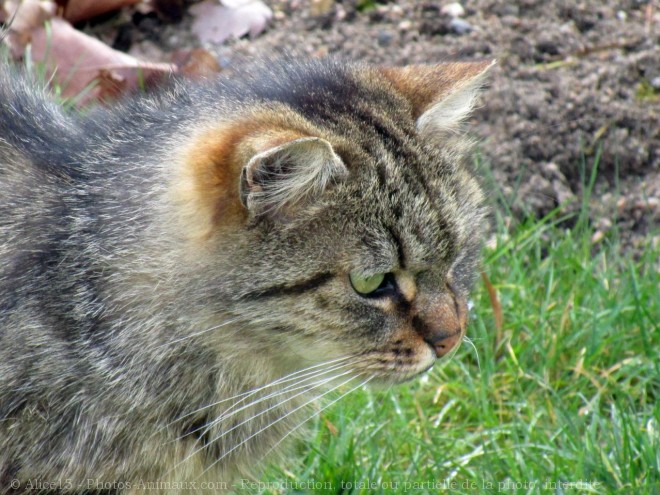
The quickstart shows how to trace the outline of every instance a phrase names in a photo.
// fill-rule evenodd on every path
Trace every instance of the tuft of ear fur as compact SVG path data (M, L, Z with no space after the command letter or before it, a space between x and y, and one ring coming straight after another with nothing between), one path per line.
M421 133L435 134L439 132L456 131L472 110L485 76L496 61L487 61L483 62L461 62L432 65L414 65L397 68L381 68L380 72L411 104L414 118Z
M279 220L284 220L294 214L295 208L316 199L334 182L338 182L348 175L348 171L341 159L335 152L323 131L285 105L270 105L263 108L250 109L244 114L230 120L200 126L177 152L175 172L172 176L170 195L183 230L190 239L205 241L226 228L233 230L250 219L271 215Z
M252 157L242 170L240 185L240 198L244 206L255 216L264 215L285 216L295 208L318 199L328 186L344 179L348 174L348 170L329 142L318 137L303 137L286 142L260 152Z

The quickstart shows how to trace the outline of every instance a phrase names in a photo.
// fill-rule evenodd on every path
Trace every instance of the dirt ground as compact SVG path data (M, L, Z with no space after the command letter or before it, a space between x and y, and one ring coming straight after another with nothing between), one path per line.
M659 0L517 0L464 0L458 5L448 0L423 1L309 0L265 0L275 13L267 30L256 38L236 40L210 48L226 70L246 55L272 56L284 52L312 56L332 55L370 63L393 65L493 58L498 61L481 105L474 116L472 129L481 142L481 154L494 175L493 197L500 191L513 205L513 216L546 214L557 207L570 212L579 208L582 189L597 162L597 177L591 201L591 219L597 231L593 242L608 238L609 232L618 231L625 247L637 249L647 242L660 243L660 4ZM167 26L141 21L138 34L132 34L133 43L148 54L150 45L171 50L196 41L189 34L190 18L185 13L182 22Z

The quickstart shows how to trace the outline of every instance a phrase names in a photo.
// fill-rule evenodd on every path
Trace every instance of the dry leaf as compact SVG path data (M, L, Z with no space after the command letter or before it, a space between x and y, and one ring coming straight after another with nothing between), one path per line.
M97 99L104 101L115 99L119 97L123 93L127 91L127 83L126 79L111 70L101 69L98 73L95 81L96 85L94 88L97 94Z
M34 30L43 26L46 21L52 18L55 14L58 6L51 0L12 0L6 0L2 5L2 20L7 21L11 20L12 22L5 41L9 47L13 57L18 58L22 57L26 46L31 40L31 35Z
M176 66L170 64L141 62L136 58L113 49L96 39L74 29L70 22L54 16L58 7L53 0L5 0L1 5L4 18L9 19L16 13L5 40L14 58L22 58L28 45L33 63L43 63L47 77L60 86L63 97L77 98L79 106L96 99L108 99L135 88L142 82L150 83L154 79L176 70ZM70 0L66 6L80 8L94 4L95 8L116 8L138 0Z
M333 436L337 436L337 435L339 432L337 427L326 418L324 421L325 421L325 424L329 431Z
M129 6L140 2L142 0L66 0L64 8L64 18L74 23L88 19L103 14L117 10L125 6Z
M54 79L62 88L62 94L66 97L76 97L84 92L84 96L77 103L82 105L94 99L102 99L137 87L141 81L149 82L155 77L161 76L176 70L174 65L162 63L146 63L124 53L114 50L100 41L74 29L67 21L57 18L52 18L49 31L42 27L32 31L32 58L37 62L44 62L50 74L54 74ZM97 85L90 90L92 84Z
M499 335L502 329L504 321L502 309L497 292L486 273L483 270L481 273L482 279L486 287L489 297L493 311L494 321L496 329Z
M177 66L179 74L192 78L204 77L211 76L220 72L221 67L216 58L208 51L202 48L196 48L189 50L178 50L173 53L172 58L172 62Z
M252 38L262 32L273 15L271 9L259 0L224 0L222 5L213 0L206 0L192 6L189 10L195 19L192 26L192 30L199 38L203 42L220 43L232 37L240 38L248 33Z

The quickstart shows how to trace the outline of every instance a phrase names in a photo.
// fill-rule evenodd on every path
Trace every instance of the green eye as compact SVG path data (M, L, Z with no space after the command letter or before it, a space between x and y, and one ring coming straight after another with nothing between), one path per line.
M358 272L351 272L349 276L351 284L355 291L363 295L370 294L380 287L385 277L385 273L380 273L369 276L365 276Z

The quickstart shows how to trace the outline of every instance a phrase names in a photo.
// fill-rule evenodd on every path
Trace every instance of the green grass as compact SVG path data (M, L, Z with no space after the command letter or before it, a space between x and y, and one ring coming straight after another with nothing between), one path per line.
M301 448L302 460L288 468L272 468L261 481L273 483L269 488L248 493L323 493L366 494L392 493L618 494L644 495L660 494L660 353L660 252L651 246L638 257L622 255L615 238L609 238L595 251L585 214L580 214L576 226L567 231L556 216L524 222L509 231L498 221L495 246L485 252L485 269L497 293L503 315L502 328L496 328L493 309L486 287L481 281L474 290L474 314L468 334L478 351L465 344L452 360L433 370L427 378L385 391L359 390L324 412L312 428L314 437ZM287 490L275 488L281 482L289 483Z

